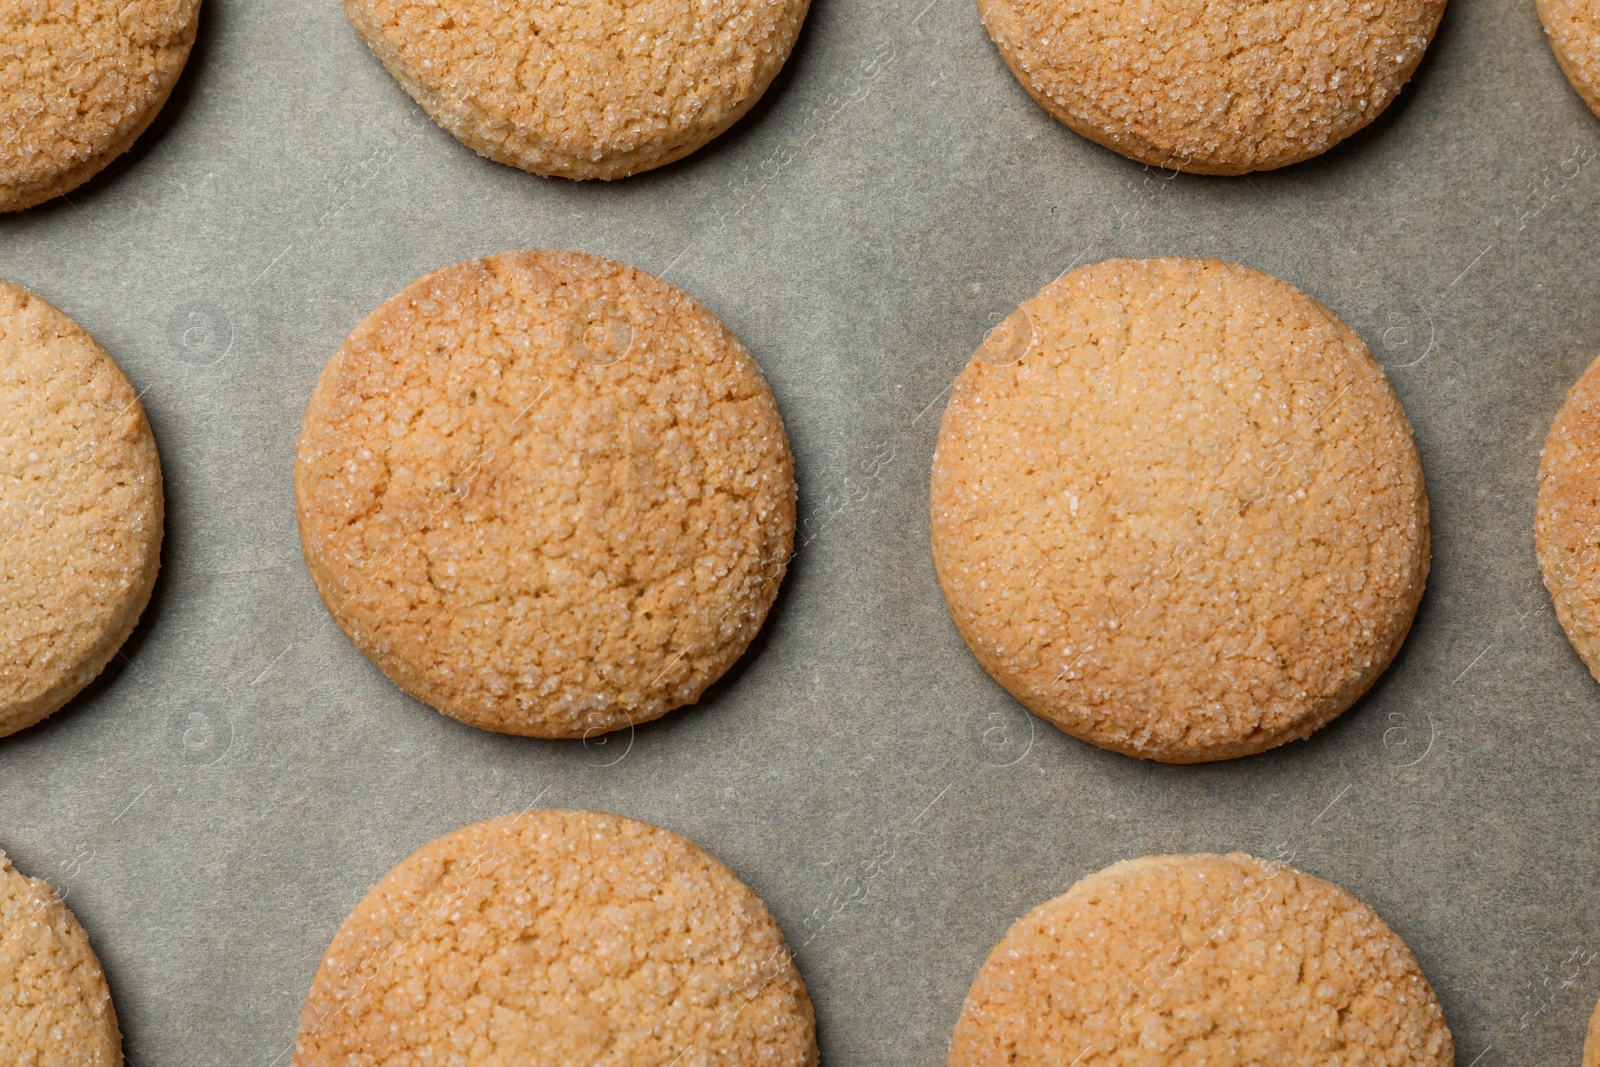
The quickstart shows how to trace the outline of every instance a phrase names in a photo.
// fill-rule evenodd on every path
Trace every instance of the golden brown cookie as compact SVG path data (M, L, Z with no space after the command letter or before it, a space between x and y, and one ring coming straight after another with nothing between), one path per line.
M305 559L324 601L355 644L406 692L458 719L486 729L547 737L578 737L644 722L693 701L736 660L756 634L777 592L792 548L795 513L793 464L780 414L760 369L737 339L694 298L646 273L580 252L510 252L435 271L407 287L360 323L323 373L305 415L294 476Z
M491 159L546 176L611 179L654 168L684 157L726 130L759 99L789 56L810 0L693 0L684 3L595 0L582 4L461 2L444 9L421 0L345 0L346 13L377 58L434 120L465 144Z
M1390 0L1386 3L1340 0L1314 5L1297 0L1010 0L977 0L982 20L1013 73L1038 104L1080 135L1142 163L1203 174L1237 174L1280 167L1318 155L1370 123L1394 99L1417 66L1442 15L1445 0Z
M119 1067L123 1062L120 1033L103 971L83 929L48 883L19 874L0 851L0 1062L15 1067Z
M1551 594L1557 616L1575 650L1598 680L1600 676L1600 419L1600 360L1594 361L1571 388L1547 435L1541 459L1535 526L1535 546L1545 585Z
M1063 275L1025 303L988 337L958 378L942 423L932 474L931 517L934 562L954 621L981 664L1024 705L1072 735L1118 752L1172 763L1242 756L1308 735L1354 703L1400 648L1421 597L1429 563L1428 509L1421 467L1404 411L1365 345L1325 309L1295 288L1258 272L1216 260L1108 260Z
M782 935L763 904L737 876L705 851L676 834L620 816L584 811L543 810L486 820L437 839L400 864L366 895L337 934L318 969L302 1013L294 1067L366 1064L583 1064L592 1067L810 1067L818 1061L811 1004Z
M1557 61L1571 84L1594 113L1600 117L1600 0L1534 0Z
M19 287L0 281L0 737L48 717L97 676L127 638L148 601L157 574L163 525L162 477L155 442L137 394L109 355L79 326L41 298Z
M1077 882L1068 892L1022 917L990 954L967 996L951 1042L949 1067L1032 1067L1038 1065L1189 1067L1229 1064L1383 1064L1387 1067L1450 1067L1454 1062L1452 1039L1434 994L1406 945L1369 908L1336 886L1279 863L1236 853L1158 856L1118 863Z
M200 0L34 0L0 3L0 212L22 209L72 191L126 150L161 110L185 64L196 34Z

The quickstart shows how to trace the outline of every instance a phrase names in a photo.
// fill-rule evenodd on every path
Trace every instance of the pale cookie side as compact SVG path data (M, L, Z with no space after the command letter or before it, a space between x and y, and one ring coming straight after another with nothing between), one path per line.
M0 281L0 651L0 737L24 728L56 711L97 676L126 640L147 604L159 569L164 507L161 471L154 438L136 392L108 354L79 326L35 294Z

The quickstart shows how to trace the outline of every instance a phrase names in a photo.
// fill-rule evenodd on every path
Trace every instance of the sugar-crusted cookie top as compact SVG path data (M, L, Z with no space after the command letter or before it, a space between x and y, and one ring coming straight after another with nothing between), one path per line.
M306 999L294 1061L297 1067L353 1067L404 1062L470 1065L526 1062L614 1067L809 1067L817 1062L811 1004L780 933L761 901L727 868L683 837L630 819L593 812L544 810L483 821L434 841L400 864L364 898L333 940Z
M484 728L544 736L580 736L651 719L698 697L741 653L760 627L785 570L793 539L795 487L787 437L765 378L739 341L695 299L643 272L579 253L515 252L463 263L425 276L385 303L358 326L322 375L306 413L295 473L300 525L308 565L329 608L359 647L407 691L451 715Z
M374 52L435 120L481 154L537 173L575 178L615 178L679 159L727 128L760 97L788 56L806 13L808 0L595 0L580 4L555 3L503 4L483 2L441 4L436 0L344 0L347 14Z
M1594 361L1571 388L1547 435L1541 458L1535 526L1536 549L1544 582L1551 595L1557 615L1573 646L1595 677L1600 680L1600 360Z
M82 928L48 883L19 874L0 851L0 1062L17 1067L119 1067L123 1062L119 1029L102 969Z
M19 287L0 281L0 737L51 714L93 679L125 640L147 601L158 569L163 517L162 480L155 442L135 391L115 363L83 329L41 298Z
M1133 755L1178 762L1234 757L1305 736L1349 706L1393 659L1420 600L1428 564L1428 513L1421 469L1408 422L1382 371L1361 341L1309 296L1261 273L1213 260L1114 260L1075 270L1050 284L995 331L960 374L943 419L931 482L934 560L952 615L980 662L1024 704L1080 738Z
M1370 909L1338 887L1289 867L1241 855L1200 855L1154 857L1121 863L1091 875L1018 921L991 953L967 996L951 1045L949 1067L1016 1067L1072 1063L1082 1067L1244 1064L1381 1063L1391 1067L1449 1067L1454 1061L1452 1040L1437 1000L1408 948Z
M1550 40L1551 46L1563 71L1590 109L1600 116L1600 0L1536 0L1536 6Z
M1078 133L1141 162L1199 173L1234 174L1282 166L1320 154L1373 120L1393 100L1417 66L1444 10L1444 0L1223 0L977 0L986 26L1017 78L1042 106Z
M0 211L23 208L68 191L93 174L142 130L167 96L186 62L195 34L200 0L10 0L0 4L0 114L7 118L0 126Z

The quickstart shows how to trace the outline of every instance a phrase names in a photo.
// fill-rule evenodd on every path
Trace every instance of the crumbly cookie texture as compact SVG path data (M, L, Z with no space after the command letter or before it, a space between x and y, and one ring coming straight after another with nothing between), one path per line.
M1569 392L1548 433L1541 457L1535 524L1535 546L1544 582L1551 595L1556 614L1572 645L1596 679L1600 681L1600 359L1589 365Z
M1073 271L1047 286L992 333L957 379L940 431L931 481L933 558L952 616L980 663L1025 706L1081 739L1128 754L1172 763L1242 756L1308 735L1351 705L1387 666L1404 640L1423 592L1429 559L1428 509L1421 467L1405 413L1366 346L1325 309L1295 288L1255 271L1213 259L1110 260Z
M381 1064L583 1064L592 1067L812 1067L818 1060L811 1003L782 936L763 904L730 870L691 842L665 830L609 814L544 809L488 820L440 838L402 862L362 900L332 942L304 1004L294 1060L296 1067L376 1067Z
M1309 4L1299 0L1146 0L977 0L984 24L1016 78L1042 107L1079 134L1139 162L1201 174L1237 174L1279 167L1318 155L1371 122L1394 99L1418 65L1444 11L1444 0L1322 0Z
M950 1045L949 1067L1023 1067L1073 1063L1081 1067L1203 1067L1222 1064L1382 1064L1388 1067L1448 1067L1455 1062L1452 1039L1434 994L1406 945L1369 908L1336 886L1290 867L1240 854L1157 856L1119 863L1092 875L1018 921L991 953L967 996Z
M1535 0L1537 10L1558 63L1570 82L1591 110L1600 117L1600 0Z
M162 479L155 441L135 391L109 355L79 326L41 298L17 286L0 281L0 737L18 731L56 711L95 678L128 637L148 601L157 574L163 526Z
M449 267L414 282L361 322L323 373L305 415L295 474L300 529L307 564L327 606L358 647L404 690L451 716L489 730L550 737L579 737L653 719L698 697L748 647L775 597L792 549L795 515L793 463L781 418L759 367L736 338L693 297L645 273L581 253L512 252Z
M12 1067L119 1067L123 1062L120 1033L103 971L83 929L51 887L43 881L26 877L14 869L4 853L0 851L0 1061Z
M72 191L127 149L161 109L183 69L196 34L200 0L15 0L0 5L0 154L0 211L19 210Z
M759 99L789 56L810 0L594 0L581 4L441 3L437 0L345 0L346 13L376 56L433 119L468 146L491 159L546 176L612 179L660 166L689 154L728 128Z

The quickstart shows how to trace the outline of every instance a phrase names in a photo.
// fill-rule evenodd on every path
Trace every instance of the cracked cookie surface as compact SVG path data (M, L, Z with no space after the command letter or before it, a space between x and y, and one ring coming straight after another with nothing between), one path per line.
M12 1067L122 1067L121 1035L103 971L82 927L53 889L44 881L27 877L16 870L0 851L0 1061Z
M367 894L336 935L314 979L303 1010L294 1061L296 1067L375 1067L380 1064L583 1064L595 1067L814 1067L818 1060L811 1003L781 933L762 903L730 869L677 834L623 817L586 811L540 810L486 820L435 840L401 863Z
M1142 163L1196 173L1235 174L1279 167L1318 155L1371 122L1393 101L1418 65L1443 13L1444 0L1256 0L977 0L984 24L1014 75L1041 106L1078 134Z
M1046 286L994 331L960 374L943 418L931 478L933 561L953 619L982 666L1024 705L1076 737L1126 754L1170 762L1193 762L1241 756L1306 736L1350 706L1389 664L1405 638L1423 592L1429 558L1428 509L1420 463L1405 414L1376 361L1350 330L1300 290L1255 271L1212 259L1112 260L1075 270Z
M345 10L365 42L405 90L445 129L483 156L542 175L581 179L613 179L663 165L691 153L728 128L760 98L787 59L805 17L809 0L593 0L584 4L460 2L442 5L438 0L345 0Z
M1235 853L1155 856L1118 863L1079 881L1064 895L1038 907L1019 920L990 954L966 998L951 1041L949 1067L1018 1067L1073 1063L1085 1067L1201 1067L1218 1064L1295 1065L1317 1063L1383 1064L1387 1067L1448 1067L1455 1062L1452 1039L1437 1000L1409 949L1371 910L1339 887L1285 865Z
M197 29L200 0L0 0L0 197L0 211L19 210L72 191L126 150L161 110L186 63Z
M136 392L113 360L80 326L34 293L0 281L0 737L25 728L55 712L97 676L128 637L149 600L159 566L163 521L162 478L155 440Z
M749 646L774 599L792 550L795 515L793 464L780 414L761 371L740 342L693 297L643 272L581 253L510 252L445 268L411 284L360 323L322 374L305 415L294 475L304 557L324 601L355 644L407 693L458 719L486 729L547 737L580 737L644 722L697 699Z

